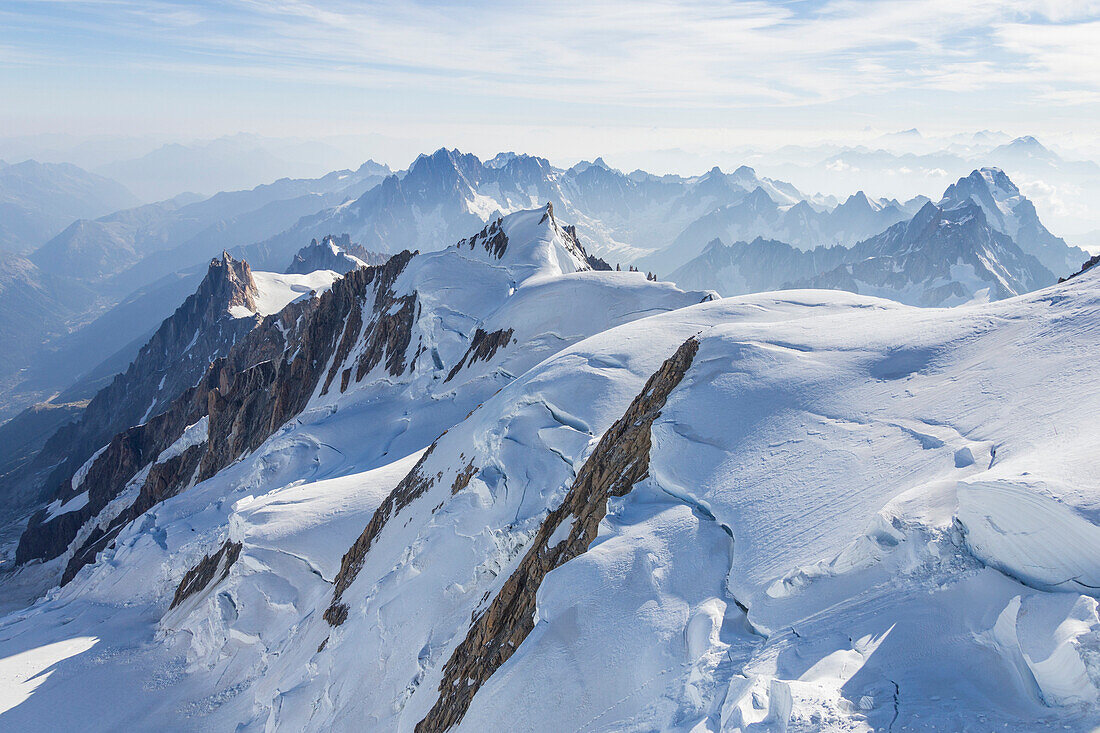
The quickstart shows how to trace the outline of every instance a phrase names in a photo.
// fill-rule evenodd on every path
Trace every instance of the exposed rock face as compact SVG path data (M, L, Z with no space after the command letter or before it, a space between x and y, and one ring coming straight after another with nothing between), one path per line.
M1081 269L1066 277L1059 278L1059 283L1066 281L1081 274L1100 263L1100 254L1093 256L1082 264Z
M442 378L449 374L461 383L467 375L461 370L481 361L526 364L553 347L520 330L521 338L540 343L532 353L501 350L515 342L515 333L505 325L486 326L472 333L465 330L493 315L506 324L501 307L526 280L539 275L538 288L555 302L570 302L576 295L575 281L542 279L589 270L585 254L573 235L563 231L550 207L515 213L484 232L487 246L473 255L460 244L446 254L423 257L409 268L414 253L404 252L389 259L385 265L353 269L321 295L295 301L258 322L164 409L152 412L110 439L76 470L65 474L55 502L38 514L20 539L17 561L62 559L64 583L113 545L121 532L153 507L203 481L256 450L315 399L336 409L337 395L366 380L365 388L397 405L410 392L433 384L446 394L456 389ZM486 396L514 376L504 369L471 381L472 394ZM684 294L666 287L652 290L653 301L667 308L694 303L698 294ZM418 287L456 290L465 310L457 313L438 303L436 291L422 298ZM426 412L416 419L432 426L432 432L417 436L414 451L453 422L441 423ZM415 495L424 488L411 480L389 500L398 503L404 493ZM588 323L570 324L568 338L581 339ZM451 476L459 487L467 477ZM485 398L465 402L472 407Z
M175 592L170 608L175 608L188 598L210 586L218 583L226 577L230 569L239 557L242 547L242 543L227 541L214 554L204 556L197 565L185 574Z
M425 718L416 727L417 732L443 731L460 722L481 685L513 654L533 628L536 594L547 573L585 552L596 537L599 524L606 514L608 498L627 494L634 485L648 476L652 423L658 416L672 390L679 384L694 359L699 343L692 337L655 372L621 418L609 428L577 476L561 505L546 517L529 550L487 609L474 621L464 641L460 643L445 666L439 688L440 697ZM550 541L567 522L568 536L551 546Z
M406 476L385 499L373 515L363 532L342 558L340 571L336 577L332 602L323 617L333 626L340 626L347 618L349 609L342 601L342 596L362 568L367 552L389 520L434 485L434 481L438 478L423 474L422 470L425 462L434 450L434 443Z
M260 445L287 420L300 412L323 379L325 368L340 346L344 357L361 334L367 345L359 362L359 378L384 359L391 374L400 374L406 369L405 354L409 341L416 295L395 297L390 288L413 254L405 251L382 266L357 269L338 281L319 298L295 302L264 321L208 367L196 385L184 391L164 412L115 436L90 465L78 489L89 491L85 507L47 520L45 511L38 514L21 539L16 562L57 557L65 552L93 518L96 524L72 555L64 575L65 582L106 547L123 527L155 504L208 477ZM103 510L126 490L147 466L148 474L138 482L136 500L113 516L102 516ZM175 454L169 449L180 440L188 426L196 426L206 417L206 436L198 436L183 450Z
M488 224L478 233L471 237L462 239L458 244L460 248L464 246L474 249L480 246L499 260L503 257L507 249L508 239L501 226L501 219L497 218Z
M344 274L360 266L384 264L389 255L369 251L352 243L349 234L345 233L338 237L331 235L324 236L319 243L316 238L297 252L286 273L306 274L318 270L330 270Z
M254 310L257 290L248 264L224 254L211 262L207 274L198 288L156 331L124 373L120 374L91 400L78 420L61 428L45 442L37 456L19 473L3 477L4 488L22 493L30 499L68 499L83 490L70 484L75 472L90 456L120 432L160 414L181 394L199 381L212 360L224 355L260 322L257 318L232 318L228 308L241 305Z
M513 335L513 329L499 330L489 333L478 327L468 349L459 362L451 369L444 382L448 382L458 374L465 365L472 364L479 360L490 361L498 350L508 345Z

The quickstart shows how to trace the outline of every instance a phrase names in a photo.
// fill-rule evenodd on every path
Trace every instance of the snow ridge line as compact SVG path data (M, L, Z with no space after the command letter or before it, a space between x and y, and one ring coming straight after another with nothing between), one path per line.
M580 471L562 503L547 516L523 559L488 607L474 621L465 639L458 645L444 667L437 702L416 727L417 733L444 731L461 721L479 689L510 657L533 629L537 590L548 573L587 551L597 535L599 524L606 515L608 498L627 495L637 483L648 477L652 426L673 389L680 384L699 348L699 341L692 336L654 373L620 419L608 429ZM559 529L571 522L567 537L559 540Z

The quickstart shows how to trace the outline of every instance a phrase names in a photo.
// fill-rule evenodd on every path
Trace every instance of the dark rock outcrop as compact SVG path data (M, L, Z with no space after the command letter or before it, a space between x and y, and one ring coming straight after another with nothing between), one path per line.
M450 371L444 381L448 382L458 374L465 365L471 365L477 360L490 361L498 350L508 345L512 338L514 329L500 330L489 333L480 328L476 329L475 334L467 350L461 359Z
M472 250L479 246L499 260L503 257L507 249L508 239L502 228L502 218L496 218L488 224L478 233L468 238L461 239L458 243L458 247L468 246Z
M170 609L178 606L186 599L207 588L224 580L232 566L238 558L243 544L227 540L213 555L205 555L196 566L188 571L181 580L170 605Z
M443 731L460 722L481 685L514 653L533 628L536 593L547 573L583 553L596 538L599 524L606 514L608 498L625 495L648 475L651 441L651 425L660 414L670 393L682 381L698 350L699 342L691 337L652 375L621 418L609 428L585 463L560 506L548 514L522 560L488 607L475 619L467 635L444 666L438 699L425 718L416 726L417 732ZM550 539L565 522L572 522L567 538L551 546Z
M1082 264L1081 269L1068 276L1059 278L1058 282L1061 283L1080 275L1086 271L1100 263L1100 253L1090 258Z
M233 305L255 309L256 286L248 264L224 255L211 261L206 275L196 291L159 327L126 370L117 376L89 402L78 419L56 431L21 469L0 479L0 493L18 492L32 501L70 498L83 489L71 486L70 480L82 464L116 434L162 413L177 397L197 383L213 360L228 353L230 349L258 324L259 318L233 318L228 311Z
M368 525L342 558L340 570L335 580L333 600L323 616L331 626L340 626L348 617L348 608L342 601L343 594L355 579L362 567L369 549L389 520L433 486L438 478L423 473L424 464L436 447L434 443L425 452L411 470L385 499L374 513Z

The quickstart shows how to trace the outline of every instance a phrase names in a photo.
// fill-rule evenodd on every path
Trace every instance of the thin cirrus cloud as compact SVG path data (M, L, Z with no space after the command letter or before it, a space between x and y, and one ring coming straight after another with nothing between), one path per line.
M720 2L712 0L621 2L562 1L553 3L476 2L326 2L303 0L230 0L214 3L51 0L7 3L0 13L0 49L28 75L75 65L94 69L105 88L136 70L154 70L183 79L217 78L221 84L245 88L258 82L323 86L384 95L449 95L454 113L474 113L488 99L558 100L600 108L662 109L683 124L700 110L813 107L845 100L870 101L881 95L927 92L1001 94L1005 104L1095 104L1100 87L1100 57L1092 48L1100 32L1100 3L1064 1L853 0Z

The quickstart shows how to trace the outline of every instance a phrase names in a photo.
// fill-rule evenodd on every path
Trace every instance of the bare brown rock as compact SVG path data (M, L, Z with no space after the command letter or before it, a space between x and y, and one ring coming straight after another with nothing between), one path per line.
M479 688L515 651L533 629L536 593L547 573L585 552L596 537L598 526L606 513L608 498L627 494L635 484L648 476L652 423L659 415L669 394L679 384L698 351L698 342L691 337L652 375L625 413L605 434L581 470L561 505L547 516L527 553L486 610L475 619L464 641L457 647L444 667L438 699L428 714L416 727L418 733L445 730L461 721ZM552 546L548 542L559 527L568 520L572 522L568 537Z
M502 228L502 219L498 218L485 226L479 233L458 242L458 247L468 246L472 249L480 246L496 258L501 259L507 250L508 240Z
M96 483L81 523L104 506L96 498L113 494L111 487L118 483L103 472L124 474L132 469L131 461L149 463L164 438L186 426L191 409L179 410L169 420L150 425L173 408L173 403L201 379L212 360L224 356L260 323L258 318L232 318L227 309L238 304L253 309L257 290L248 264L224 254L210 262L208 273L196 291L160 326L128 368L93 398L76 421L61 428L48 440L20 476L5 476L3 481L21 484L20 490L33 495L44 491L44 498L66 501ZM73 517L58 517L48 522L44 513L33 518L28 525L34 530L20 546L17 563L36 558L48 559L62 553L72 537ZM108 441L112 446L98 459L104 464L93 470L84 486L73 487L70 480L82 464ZM130 427L141 423L151 427L137 434Z
M130 480L182 435L186 427L208 416L208 440L161 465L153 466L136 502L112 520L106 529L93 531L71 559L62 578L66 582L113 541L121 529L157 503L210 476L256 448L288 420L301 411L320 382L334 354L346 358L360 333L363 304L371 308L367 340L375 345L367 350L386 363L393 374L403 373L412 324L411 303L390 313L394 304L403 300L392 293L392 284L414 254L405 251L380 266L355 269L318 298L292 303L246 334L226 355L214 361L194 386L186 390L160 414L115 436L93 463L82 486L90 492L86 507L45 522L45 512L33 519L19 542L18 563L35 558L51 559L65 552L84 524L99 514L125 487Z
M230 569L239 557L243 544L227 540L213 555L205 555L194 568L190 569L181 580L169 608L175 608L188 598L210 586L219 583L227 577Z
M514 329L500 330L489 333L477 328L473 339L460 361L450 370L444 382L448 382L458 374L465 365L471 365L477 360L490 361L498 350L508 345L514 333Z
M323 617L333 626L338 626L344 622L348 615L348 608L342 601L342 595L352 583L362 568L368 551L389 520L434 485L436 479L422 473L423 465L436 447L434 443L376 510L364 531L342 558L340 570L336 577L332 602Z

